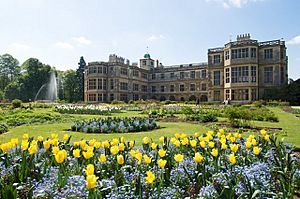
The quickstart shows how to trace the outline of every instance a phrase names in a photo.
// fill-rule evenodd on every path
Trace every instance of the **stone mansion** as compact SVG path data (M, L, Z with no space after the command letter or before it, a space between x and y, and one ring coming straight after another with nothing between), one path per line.
M281 40L276 40L260 42L256 40L251 39L250 34L238 35L236 40L225 44L223 47L208 49L207 58L207 62L165 66L157 60L152 59L148 53L137 63L131 63L123 58L115 55L110 55L108 61L90 62L85 66L84 81L84 96L85 102L110 102L113 100L121 100L123 101L145 99L168 100L176 101L199 100L200 102L209 101L219 101L230 100L234 102L242 102L253 101L263 99L265 94L273 87L277 87L287 83L288 77L288 59L287 59L285 42Z

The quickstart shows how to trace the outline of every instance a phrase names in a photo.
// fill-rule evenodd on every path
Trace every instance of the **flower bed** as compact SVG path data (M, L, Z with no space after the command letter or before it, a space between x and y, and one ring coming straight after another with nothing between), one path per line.
M175 134L173 138L161 137L159 143L155 143L148 137L143 138L143 146L136 146L134 141L126 141L122 138L117 138L110 141L82 140L70 143L70 138L67 134L62 141L54 134L47 140L40 136L34 139L25 134L19 144L18 139L13 139L9 142L0 145L0 170L1 174L0 183L0 198L96 198L216 198L293 198L295 191L299 190L300 182L300 176L299 163L293 155L292 149L263 130L259 136L250 135L246 140L239 134L224 133L221 128L218 133L209 132L202 136L197 135L188 137L184 134Z
M90 133L118 133L137 132L146 131L155 129L159 127L155 121L155 120L147 118L136 117L130 118L112 118L108 117L110 118L95 118L88 121L79 122L71 126L71 130L74 131Z
M59 106L56 106L56 111L63 114L82 114L101 115L109 115L112 113L119 113L121 112L121 108L117 106L109 106L91 105L84 106L78 105L63 105Z

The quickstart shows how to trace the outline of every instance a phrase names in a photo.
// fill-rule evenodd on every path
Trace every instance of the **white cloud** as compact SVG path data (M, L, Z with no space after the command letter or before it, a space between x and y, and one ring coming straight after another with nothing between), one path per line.
M86 45L90 45L91 44L91 40L88 39L82 36L78 37L73 37L72 40L81 45L81 44Z
M219 3L226 9L230 8L231 7L240 8L248 4L254 2L263 1L265 0L206 0L206 2L215 2Z
M54 45L60 48L67 49L73 49L74 48L73 45L70 44L66 42L58 42Z
M31 47L28 45L27 44L14 42L14 43L11 44L12 47L17 50L29 50Z
M287 44L291 45L295 45L300 44L300 35L297 36L288 41L287 40Z
M166 38L164 36L160 34L161 35L151 35L151 36L147 38L147 41L151 41L149 42L160 40Z

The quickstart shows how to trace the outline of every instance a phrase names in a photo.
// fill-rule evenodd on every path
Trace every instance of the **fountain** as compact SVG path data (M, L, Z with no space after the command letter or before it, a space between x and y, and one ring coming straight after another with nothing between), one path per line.
M50 79L48 83L42 85L38 91L34 99L35 102L38 98L41 92L44 91L45 93L44 98L41 99L44 100L53 101L57 100L57 82L56 77L53 71L50 76Z

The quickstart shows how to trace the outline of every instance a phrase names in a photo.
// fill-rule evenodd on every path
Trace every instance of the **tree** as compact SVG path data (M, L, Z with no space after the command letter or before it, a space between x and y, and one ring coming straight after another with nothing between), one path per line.
M21 68L19 65L19 61L9 54L5 54L1 56L0 57L0 90L2 90L3 91L8 84L16 79L17 79L20 74Z
M21 85L16 81L12 81L14 82L9 83L6 87L4 91L5 100L6 99L7 99L11 101L11 100L16 99L21 97L20 93L21 87Z
M79 66L77 70L76 69L75 79L76 77L75 88L75 96L74 101L84 101L84 69L86 65L86 62L85 62L83 57L80 57L80 60L78 64Z
M69 102L73 102L77 100L79 98L76 98L75 86L77 82L76 76L76 72L73 70L68 70L64 72L63 77L63 83L64 99Z
M35 96L40 88L49 81L50 75L52 71L51 67L48 65L42 64L38 59L34 58L29 58L29 59L25 61L22 65L22 67L24 70L20 79L20 82L24 85L21 89L21 93L24 95L20 98L24 101L27 101L34 100Z

